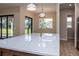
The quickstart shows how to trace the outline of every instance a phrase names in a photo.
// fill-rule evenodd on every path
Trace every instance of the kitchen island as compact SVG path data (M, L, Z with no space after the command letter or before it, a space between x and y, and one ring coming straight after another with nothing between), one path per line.
M0 55L7 55L5 56L9 55L14 56L18 56L22 55L26 56L30 55L28 56L33 56L34 54L34 56L38 55L41 56L39 55L46 56L59 56L59 50L60 46L58 45L60 45L59 40L59 35L57 34L47 33L43 33L41 36L40 33L34 33L30 34L28 36L28 34L20 36L12 37L14 38L9 38L1 40L0 41Z

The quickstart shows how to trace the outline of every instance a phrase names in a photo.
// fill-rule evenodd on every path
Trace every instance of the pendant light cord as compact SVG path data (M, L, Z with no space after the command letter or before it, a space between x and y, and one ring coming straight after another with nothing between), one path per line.
M42 5L42 13L43 11L43 3Z

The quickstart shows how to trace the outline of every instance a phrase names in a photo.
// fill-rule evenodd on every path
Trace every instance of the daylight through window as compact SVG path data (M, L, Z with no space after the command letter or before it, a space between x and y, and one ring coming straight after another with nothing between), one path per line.
M51 18L40 18L40 22L39 27L44 29L47 28L53 28L52 23L53 23L53 19Z

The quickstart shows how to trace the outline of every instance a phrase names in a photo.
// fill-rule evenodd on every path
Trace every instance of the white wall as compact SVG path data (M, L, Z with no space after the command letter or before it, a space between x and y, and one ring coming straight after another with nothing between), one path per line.
M47 13L46 17L50 17L53 18L53 28L51 29L45 29L43 30L39 28L39 15L38 14L34 12L30 12L26 10L26 6L19 6L21 7L17 6L19 7L8 7L7 9L7 7L3 9L0 9L0 15L9 15L13 14L14 16L14 36L23 35L24 35L24 28L25 30L24 26L25 16L28 16L33 18L33 32L42 32L40 31L51 33L57 33L58 29L57 25L59 25L56 23L58 19L57 17L59 15L57 14L58 12L58 6L55 7L57 8L55 12L47 12L46 15Z
M79 3L78 3L76 4L75 5L75 49L77 46L77 19L79 16Z
M14 25L14 31L13 35L15 36L20 35L20 33L19 28L20 30L19 25L19 20L20 16L19 18L20 12L19 7L9 7L1 9L0 10L0 15L14 15L14 21L13 19Z

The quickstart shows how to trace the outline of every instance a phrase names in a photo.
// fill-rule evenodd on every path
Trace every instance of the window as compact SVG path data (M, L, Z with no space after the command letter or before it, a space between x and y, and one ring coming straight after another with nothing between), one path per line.
M47 28L53 28L52 23L53 23L53 19L51 18L40 18L40 20L39 27L44 29Z
M72 28L72 18L73 17L69 16L67 18L67 28Z

